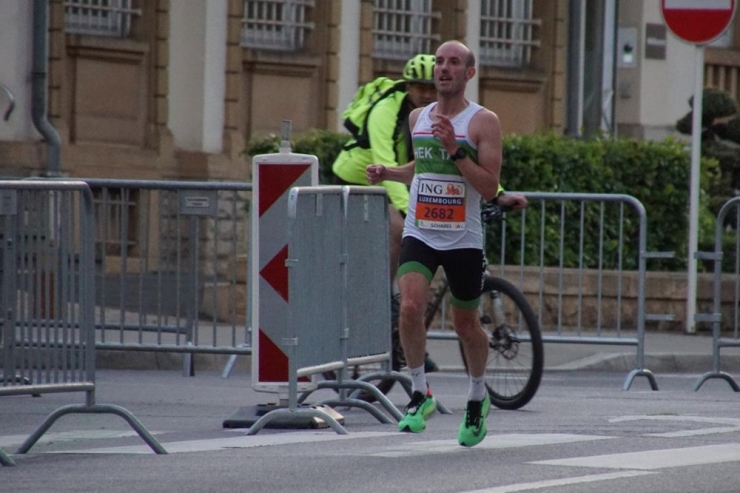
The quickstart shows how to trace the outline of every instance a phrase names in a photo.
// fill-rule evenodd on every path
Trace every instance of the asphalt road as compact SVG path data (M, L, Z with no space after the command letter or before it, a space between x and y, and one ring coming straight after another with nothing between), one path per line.
M204 492L243 491L252 493L301 492L368 492L495 493L529 491L567 493L615 491L636 493L723 492L738 491L737 480L740 463L740 425L739 398L724 381L710 381L698 393L692 390L699 374L660 375L660 391L650 391L646 380L639 378L629 391L622 391L624 372L546 372L541 389L531 403L519 412L493 409L488 419L489 436L473 450L460 447L455 443L468 382L460 373L438 373L429 376L435 394L454 414L433 416L424 434L412 435L397 432L394 424L382 424L363 410L340 410L348 435L339 435L332 430L263 430L255 436L245 436L243 429L225 429L222 422L242 407L268 403L274 396L252 392L247 372L234 372L227 380L212 372L184 378L179 372L98 370L97 403L119 404L133 413L170 453L156 456L118 415L79 414L62 417L26 455L13 454L28 435L34 431L47 415L64 404L84 404L84 394L46 394L42 397L18 396L0 398L0 445L16 463L16 467L0 467L0 492ZM399 388L389 396L401 408L408 400ZM333 395L324 389L311 396L312 403Z

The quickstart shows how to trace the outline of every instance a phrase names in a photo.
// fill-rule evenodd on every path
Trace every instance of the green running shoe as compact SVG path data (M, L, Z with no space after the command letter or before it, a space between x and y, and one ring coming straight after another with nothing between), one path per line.
M406 413L402 420L397 424L400 431L416 433L422 432L426 426L426 421L436 410L436 403L434 398L428 390L427 395L425 395L420 392L415 391L410 402L406 407Z
M486 418L490 410L490 398L487 393L483 401L468 401L464 417L459 429L458 440L460 445L468 447L472 447L480 443L485 437L487 433Z

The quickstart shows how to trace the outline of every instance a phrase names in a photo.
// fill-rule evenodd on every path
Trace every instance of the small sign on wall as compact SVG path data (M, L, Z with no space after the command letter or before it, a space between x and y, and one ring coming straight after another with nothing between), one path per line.
M645 47L645 58L647 59L666 60L667 30L666 26L662 24L646 24Z
M218 215L218 196L216 190L184 190L180 192L180 214L185 215L210 216L214 217Z

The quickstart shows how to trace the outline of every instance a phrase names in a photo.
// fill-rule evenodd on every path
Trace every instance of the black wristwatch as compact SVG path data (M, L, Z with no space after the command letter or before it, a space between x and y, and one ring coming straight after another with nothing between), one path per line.
M467 157L468 153L467 152L464 148L460 147L458 147L458 148L450 157L453 162L463 158Z

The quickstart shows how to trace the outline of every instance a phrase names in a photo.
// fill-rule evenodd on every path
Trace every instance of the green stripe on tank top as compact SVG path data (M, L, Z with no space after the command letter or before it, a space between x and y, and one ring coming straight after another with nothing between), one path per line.
M414 137L413 140L415 160L416 160L415 171L417 174L424 173L432 173L461 176L461 172L452 160L450 160L449 155L438 139L431 137ZM458 141L458 145L464 148L473 161L477 163L477 152L466 142L462 141Z

